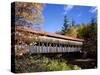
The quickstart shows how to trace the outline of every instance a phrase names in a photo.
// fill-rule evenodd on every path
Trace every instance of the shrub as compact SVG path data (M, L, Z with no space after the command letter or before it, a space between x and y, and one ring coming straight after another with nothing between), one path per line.
M63 59L57 59L53 58L55 59L51 58L53 59L49 58L48 58L43 55L39 54L35 55L30 55L29 53L27 54L26 54L18 58L17 56L16 60L15 64L16 62L16 72L20 73L21 72L36 72L51 71L56 71L67 70L71 70L76 69L74 70L79 69L81 69L79 67L75 65L76 66L67 63L67 61Z

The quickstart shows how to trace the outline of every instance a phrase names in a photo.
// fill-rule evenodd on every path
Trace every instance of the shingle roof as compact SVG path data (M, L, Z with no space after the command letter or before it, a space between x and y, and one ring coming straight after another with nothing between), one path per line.
M16 30L25 31L37 34L42 35L48 36L51 37L59 38L69 40L71 40L83 42L84 40L83 39L75 38L71 37L58 34L49 32L41 31L36 31L31 28L25 27L16 27Z

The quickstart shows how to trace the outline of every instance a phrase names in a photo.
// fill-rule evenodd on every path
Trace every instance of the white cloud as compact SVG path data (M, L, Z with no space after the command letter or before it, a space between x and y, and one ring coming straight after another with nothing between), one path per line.
M95 13L97 10L97 8L95 7L92 8L88 11L91 13Z
M64 6L64 15L68 13L74 6L72 5L68 5Z

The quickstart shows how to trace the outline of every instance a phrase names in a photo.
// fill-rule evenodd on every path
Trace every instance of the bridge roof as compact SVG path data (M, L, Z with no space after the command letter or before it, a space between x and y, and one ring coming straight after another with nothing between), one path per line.
M63 39L68 40L70 40L82 42L85 41L83 39L75 38L71 37L58 34L49 32L41 31L36 31L31 28L25 27L18 27L20 26L16 27L16 30L22 31L26 31L29 32L36 34L43 35L51 37Z

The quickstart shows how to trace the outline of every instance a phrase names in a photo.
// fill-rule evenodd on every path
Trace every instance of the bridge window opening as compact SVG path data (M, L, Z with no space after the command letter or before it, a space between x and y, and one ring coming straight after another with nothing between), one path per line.
M53 43L51 43L52 48L53 47Z
M64 47L64 44L62 44L62 47Z
M68 47L70 47L69 43L67 46Z
M78 46L74 45L75 48Z
M44 46L46 46L46 44L48 43L44 42Z
M38 46L39 44L37 41L35 45Z
M60 44L58 42L57 46L60 47Z
M57 42L57 47L59 47L59 44Z
M42 46L42 42L40 42L40 46Z

